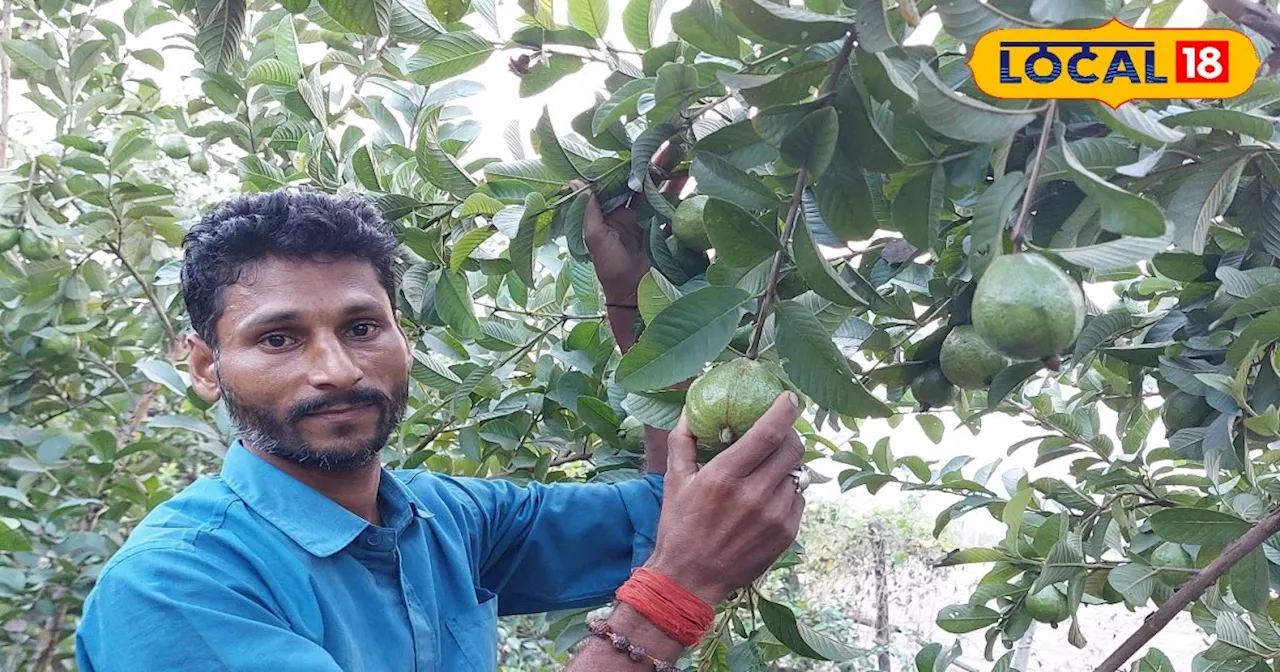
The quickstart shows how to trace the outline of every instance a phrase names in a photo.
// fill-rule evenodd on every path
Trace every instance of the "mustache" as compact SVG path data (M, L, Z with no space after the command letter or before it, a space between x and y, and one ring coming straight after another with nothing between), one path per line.
M295 404L288 413L286 418L288 422L296 422L307 416L340 406L346 406L373 405L383 409L390 408L391 400L384 393L372 388L354 388L344 392L308 400Z

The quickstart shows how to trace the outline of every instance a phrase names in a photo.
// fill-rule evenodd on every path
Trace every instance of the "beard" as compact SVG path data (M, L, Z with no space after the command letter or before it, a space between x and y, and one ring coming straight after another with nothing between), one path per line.
M359 387L342 392L306 400L293 405L280 420L270 408L247 403L229 387L225 385L219 375L219 385L230 416L242 440L263 452L299 465L329 472L351 471L364 467L377 459L381 451L405 414L409 389L407 376L393 388L393 397L370 387ZM304 441L298 428L300 422L309 415L342 405L369 405L378 409L378 420L373 434L367 438L336 435L333 445L324 449L317 448Z

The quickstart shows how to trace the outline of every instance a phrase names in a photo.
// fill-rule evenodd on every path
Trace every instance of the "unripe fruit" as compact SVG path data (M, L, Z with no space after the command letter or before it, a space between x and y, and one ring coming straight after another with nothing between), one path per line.
M943 374L940 368L931 368L913 379L910 387L914 397L924 410L945 406L953 400L955 392L955 387Z
M1169 587L1178 587L1190 579L1191 573L1177 570L1188 570L1194 568L1194 563L1191 557L1180 544L1164 543L1152 553L1151 562L1152 566L1162 569L1157 573L1157 580Z
M743 357L715 365L688 388L685 404L685 410L690 430L700 441L715 448L724 448L745 434L786 390L781 380L763 363Z
M1066 619L1069 615L1069 605L1065 597L1054 586L1047 586L1036 593L1027 597L1026 602L1026 607L1032 619L1038 622L1054 625Z
M995 351L1014 360L1023 361L1039 360L1062 352L1075 341L1083 326L1085 315L1084 296L1078 284L1059 267L1041 255L1029 252L998 257L990 264L977 285L971 308L974 327L981 338Z
M18 246L21 253L27 260L37 262L52 259L54 255L54 247L52 243L40 237L31 230L23 230L20 236Z
M694 250L703 251L710 249L712 245L705 228L704 217L704 208L710 197L703 195L696 195L679 203L676 209L672 224L673 233L677 240L684 246Z
M940 352L940 367L944 375L952 384L965 389L979 389L989 386L993 376L1008 365L1008 360L989 346L976 332L970 324L954 327L943 342Z

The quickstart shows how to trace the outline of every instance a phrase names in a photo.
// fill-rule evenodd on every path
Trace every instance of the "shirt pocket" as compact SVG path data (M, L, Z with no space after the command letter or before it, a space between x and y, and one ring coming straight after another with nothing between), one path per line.
M445 621L454 651L445 653L444 659L450 670L460 669L475 672L496 672L498 660L497 623L497 594L481 588L475 588L477 604L464 607ZM450 661L458 660L458 667Z

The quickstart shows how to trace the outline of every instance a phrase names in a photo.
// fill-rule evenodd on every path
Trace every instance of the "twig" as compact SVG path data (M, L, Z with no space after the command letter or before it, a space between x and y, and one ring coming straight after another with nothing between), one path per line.
M766 286L766 290L756 320L746 358L754 360L758 355L760 342L769 310L777 295L777 285L780 275L782 262L794 230L808 174L808 167L801 167L797 174L792 196L781 237L780 248L775 254ZM840 51L832 63L830 73L823 91L828 94L834 91L843 72L847 67L857 36L857 31L850 31L847 35Z
M1218 557L1175 592L1171 598L1146 618L1141 626L1128 638L1100 665L1096 668L1094 672L1115 672L1176 617L1188 605L1203 594L1206 589L1214 584L1243 558L1280 530L1280 508L1272 511L1241 537L1232 542Z
M48 672L61 639L62 629L62 623L66 616L70 605L65 602L57 606L53 614L49 616L42 630L38 643L36 660L32 672Z
M1054 99L1049 102L1045 113L1043 126L1032 165L1028 183L1019 214L1013 228L1011 236L1015 251L1021 251L1025 242L1023 234L1024 225L1029 217L1051 132L1056 116L1058 100Z

